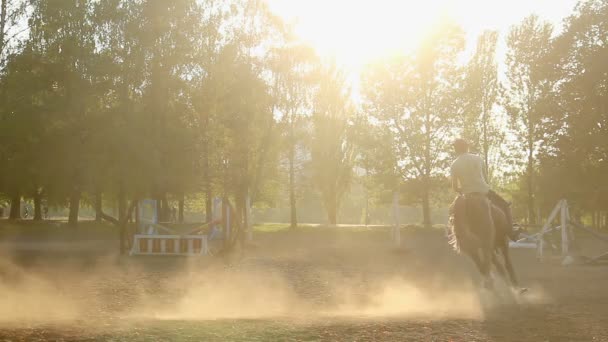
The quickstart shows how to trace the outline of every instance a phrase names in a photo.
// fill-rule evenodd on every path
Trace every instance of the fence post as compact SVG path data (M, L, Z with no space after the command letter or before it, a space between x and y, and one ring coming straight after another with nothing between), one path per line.
M251 242L253 239L252 230L253 224L251 214L251 209L250 196L248 193L246 199L245 204L245 208L246 214L245 212L246 222L246 241Z
M398 192L394 192L393 195L393 209L394 225L392 229L392 236L391 236L394 243L397 248L401 247L401 240L399 216L399 196Z
M566 200L562 200L561 207L561 232L562 242L561 240L562 246L562 257L566 257L569 253L568 248L569 247L568 240L568 231L567 208L567 204Z

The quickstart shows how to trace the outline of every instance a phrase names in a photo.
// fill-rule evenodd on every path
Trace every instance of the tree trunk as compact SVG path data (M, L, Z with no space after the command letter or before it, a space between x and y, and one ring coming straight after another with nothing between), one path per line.
M81 194L79 190L75 188L71 192L70 196L69 207L69 211L68 224L71 226L76 226L78 223L79 209L79 205Z
M95 193L95 204L94 202L95 208L95 221L97 222L101 222L102 220L102 214L101 216L102 210L102 195L101 191L97 190Z
M210 122L209 117L209 113L204 112L203 122L204 126L202 133L202 138L203 142L202 146L203 150L202 152L204 156L202 168L204 186L205 196L205 207L206 221L209 222L213 219L213 195L211 179L210 159L209 146L209 128Z
M34 216L33 220L36 221L42 221L42 208L41 191L37 189L34 192L33 196L34 204Z
M432 139L433 124L431 118L431 113L430 108L431 108L429 96L426 96L424 104L425 118L424 126L425 134L424 157L424 167L422 180L423 184L422 195L423 227L427 228L431 228L430 197L430 179L432 172L432 156L431 152L432 144Z
M487 134L487 117L488 117L484 106L483 110L482 119L483 123L482 130L482 136L483 134L482 141L482 150L483 148L485 174L488 179L485 180L490 184L489 161L489 144Z
M245 195L244 197L241 190L238 195L235 202L236 203L235 207L236 215L234 223L238 230L236 231L235 242L240 241L238 242L245 243L245 236L246 226L245 224L246 220L245 199Z
M170 214L171 208L169 208L167 197L166 193L163 193L162 198L162 218L163 218L162 222L167 222L171 221L171 216Z
M233 232L232 229L235 225L235 218L231 214L229 201L226 197L222 197L222 222L224 237L224 248L227 249L230 247Z
M178 221L179 223L183 223L184 221L184 195L180 193L180 197L178 203Z
M364 222L365 226L368 226L370 222L369 207L369 190L367 186L365 186L365 213ZM369 164L368 166L366 162L365 169L365 173L366 177L370 177Z
M102 214L104 218L108 219L115 224L118 225L119 239L119 251L121 255L125 255L127 252L130 244L127 227L128 216L129 218L134 212L137 206L138 201L137 199L133 199L130 204L125 215L122 220L117 220Z
M17 190L11 197L11 206L9 215L9 219L13 220L22 218L21 217L21 198L20 194Z
M425 183L422 196L422 200L423 222L423 226L426 228L431 228L432 226L431 216L430 201L430 193L429 191L427 182L425 182Z
M294 162L295 154L295 146L292 145L290 148L289 157L289 187L290 209L290 228L297 228L297 216L296 205L295 182L295 160Z
M213 194L210 174L209 165L208 147L206 142L204 145L206 155L204 160L203 169L203 173L205 188L205 212L206 216L205 218L208 223L213 219Z
M533 180L534 164L534 144L533 140L534 134L534 127L531 121L531 117L528 117L528 149L527 172L527 189L528 221L531 225L536 223L535 209L534 188Z
M162 203L162 199L159 195L156 199L156 213L157 221L159 222L163 222L163 218L162 211L163 213Z
M369 196L366 189L365 206L364 226L368 226L370 222L369 217Z
M333 195L327 202L327 210L328 218L330 225L336 225L337 223L337 201Z
M127 209L127 205L126 194L124 190L124 188L122 184L119 185L118 196L118 220L122 220L125 217Z
M212 195L211 191L208 191L206 195L205 204L206 221L209 222L213 219L213 202Z
M534 192L533 190L532 167L529 161L527 176L527 196L528 218L528 222L531 224L535 224L536 222L535 207Z

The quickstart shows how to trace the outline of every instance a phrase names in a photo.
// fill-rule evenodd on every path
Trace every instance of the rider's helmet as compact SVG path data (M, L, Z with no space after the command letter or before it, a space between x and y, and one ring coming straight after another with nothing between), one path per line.
M453 146L456 153L464 153L468 152L469 146L468 142L465 139L459 138L455 140L454 141L452 145Z

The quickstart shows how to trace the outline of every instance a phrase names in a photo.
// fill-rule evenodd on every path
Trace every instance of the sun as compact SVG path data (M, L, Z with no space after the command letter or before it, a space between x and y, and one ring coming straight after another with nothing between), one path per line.
M402 52L414 49L424 34L442 14L449 10L450 0L423 0L419 1L389 0L312 0L303 1L281 0L269 0L270 7L287 20L294 23L297 35L304 41L312 45L322 57L333 58L348 69L358 68L375 59L398 52Z

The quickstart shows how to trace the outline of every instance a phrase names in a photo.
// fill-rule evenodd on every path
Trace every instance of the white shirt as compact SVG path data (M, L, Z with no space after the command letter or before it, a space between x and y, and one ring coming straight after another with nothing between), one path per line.
M484 162L482 158L476 155L468 153L464 153L457 158L451 165L451 176L459 183L461 191L465 194L474 193L487 193L490 189L484 175Z

